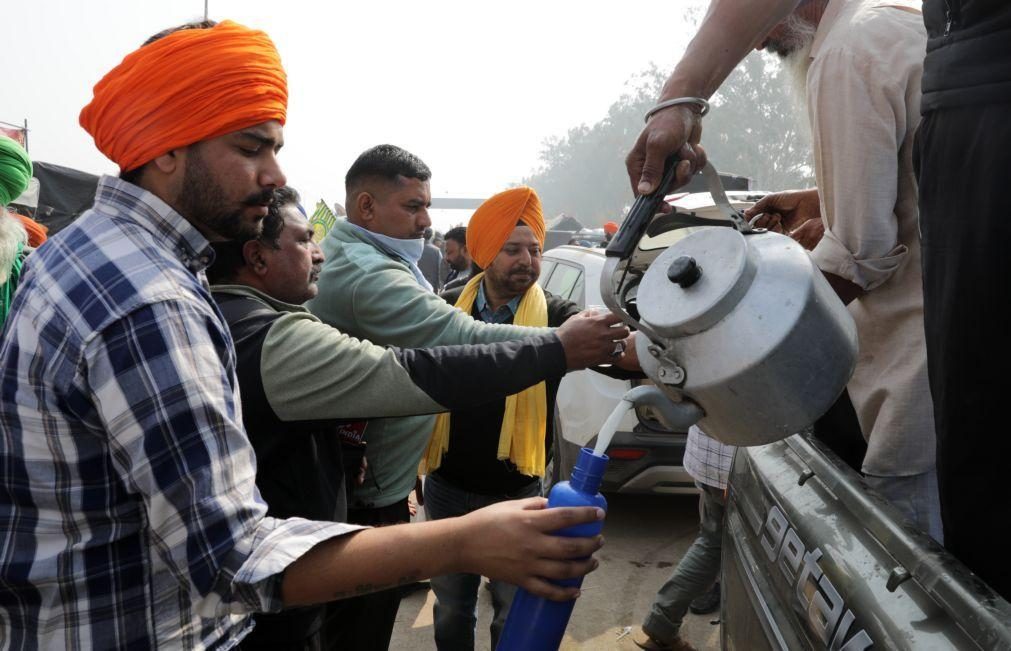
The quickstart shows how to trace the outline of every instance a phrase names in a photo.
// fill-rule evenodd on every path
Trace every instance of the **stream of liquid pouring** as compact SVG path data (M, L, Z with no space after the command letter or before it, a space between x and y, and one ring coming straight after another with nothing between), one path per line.
M598 435L596 445L593 451L594 456L603 456L606 452L622 418L634 406L632 402L623 399L618 404L604 423Z

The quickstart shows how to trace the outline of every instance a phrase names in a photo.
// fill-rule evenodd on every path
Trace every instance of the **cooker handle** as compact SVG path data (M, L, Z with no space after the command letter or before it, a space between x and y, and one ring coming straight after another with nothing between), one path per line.
M715 205L721 212L733 225L735 229L745 234L755 231L745 218L731 206L717 171L711 162L707 162L702 172Z
M606 249L606 256L626 259L630 257L649 224L657 213L662 202L675 178L678 159L676 155L668 158L665 163L663 178L655 191L648 195L641 195L637 197L626 217Z

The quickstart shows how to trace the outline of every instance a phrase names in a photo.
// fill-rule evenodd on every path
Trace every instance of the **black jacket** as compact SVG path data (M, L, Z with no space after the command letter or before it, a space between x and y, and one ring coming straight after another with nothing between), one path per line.
M922 82L923 97L921 107L923 113L942 108L978 104L1011 103L1011 3L1007 0L924 0L923 13L928 39Z
M510 461L497 459L497 450L505 404L504 399L465 409L455 409L451 412L449 449L435 473L463 490L485 495L508 496L517 493L540 478L520 474ZM545 292L548 311L548 325L553 328L561 325L567 320L581 311L575 303ZM553 443L555 400L561 377L547 381L546 386L548 416L545 437L546 452ZM598 368L597 371L617 378L642 377L641 375L610 368ZM463 290L462 287L440 294L447 302L454 304ZM479 319L476 304L471 314Z
M451 278L447 277L446 281L442 290L443 295L453 290L462 289L469 281L471 276L471 272L469 269L458 273Z
M318 520L346 521L347 511L345 477L339 437L335 434L337 421L306 421L284 422L276 414L267 401L260 372L260 362L264 341L272 324L284 314L271 309L254 298L228 294L214 293L215 298L229 327L235 344L244 424L258 461L256 484L268 507L267 515L276 518L301 517ZM277 614L256 614L256 627L245 641L251 644L280 646L310 637L323 625L323 607L293 608Z

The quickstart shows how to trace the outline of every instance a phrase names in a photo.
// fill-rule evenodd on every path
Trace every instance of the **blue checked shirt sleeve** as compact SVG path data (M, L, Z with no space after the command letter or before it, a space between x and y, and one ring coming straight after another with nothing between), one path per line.
M117 474L130 490L142 497L153 573L172 576L190 596L193 609L205 617L253 611L275 611L281 608L280 583L284 568L319 542L358 529L353 526L296 519L282 520L265 517L266 507L255 487L255 457L241 424L241 414L230 338L213 309L196 301L174 300L142 306L108 327L85 348L83 382L109 440L110 454Z

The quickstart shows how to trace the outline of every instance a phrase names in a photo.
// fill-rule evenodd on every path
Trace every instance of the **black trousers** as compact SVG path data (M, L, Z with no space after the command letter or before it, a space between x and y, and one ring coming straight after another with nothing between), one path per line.
M283 643L250 641L248 637L240 643L239 648L242 651L324 651L324 648L321 631L317 631L316 633L305 639L300 642L289 642Z
M937 431L937 467L946 547L1005 598L1011 599L1011 559L1007 556L1011 530L1011 431L1008 416L1011 411L1011 177L1011 104L974 106L937 110L925 115L918 134L914 157L918 170L926 337L929 377Z
M325 626L326 647L334 651L386 651L389 647L401 597L399 587L331 603L327 607L327 620ZM406 498L386 507L365 509L348 509L348 522L355 524L378 526L405 523L411 519ZM406 549L402 553L410 554L412 550Z

